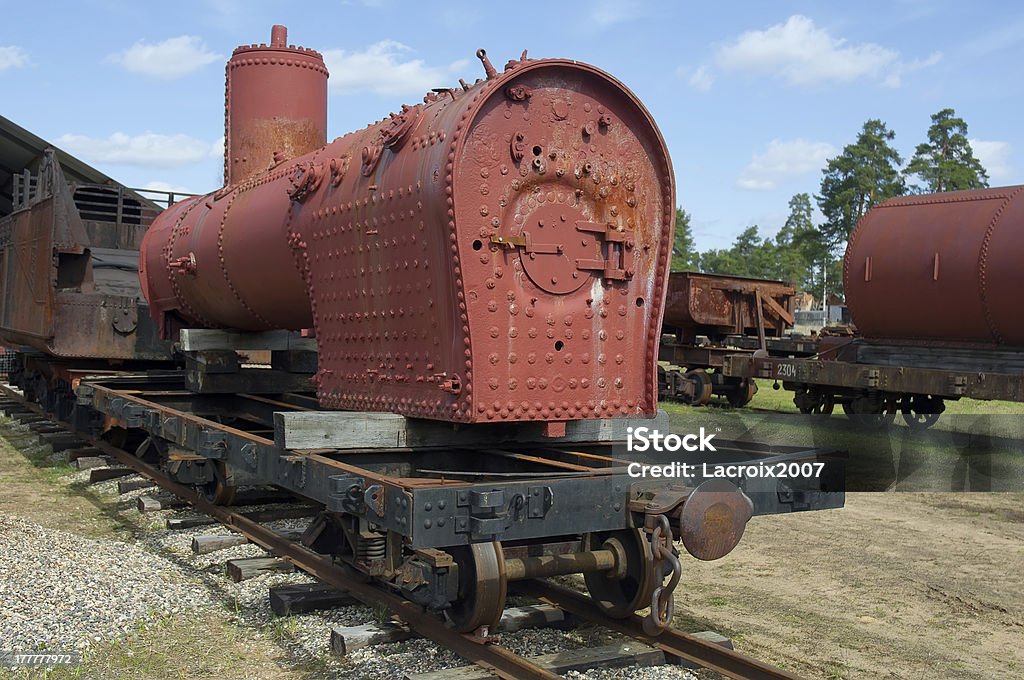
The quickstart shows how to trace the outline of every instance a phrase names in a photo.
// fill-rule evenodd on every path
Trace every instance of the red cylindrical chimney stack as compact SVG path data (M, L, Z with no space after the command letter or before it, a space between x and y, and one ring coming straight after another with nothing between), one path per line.
M321 54L312 49L287 45L287 27L276 25L272 27L271 43L237 47L226 67L225 168L225 185L230 186L267 169L277 161L303 155L324 146L326 142L327 70Z

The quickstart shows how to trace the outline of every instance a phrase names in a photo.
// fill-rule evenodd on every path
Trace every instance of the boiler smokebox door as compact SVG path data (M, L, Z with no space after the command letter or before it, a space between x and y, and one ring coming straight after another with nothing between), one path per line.
M536 286L552 294L567 294L575 291L592 280L595 274L594 268L595 262L603 262L601 242L595 233L578 229L579 224L588 224L587 219L577 208L561 204L540 206L523 220L521 254L523 269Z

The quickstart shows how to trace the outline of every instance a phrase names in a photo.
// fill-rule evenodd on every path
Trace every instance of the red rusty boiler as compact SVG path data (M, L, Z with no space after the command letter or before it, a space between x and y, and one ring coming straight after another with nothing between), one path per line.
M1021 263L1024 258L1024 185L999 188L932 194L891 199L872 209L860 222L850 237L844 263L844 284L847 303L857 329L867 338L1024 345L1024 318L1019 312Z
M216 327L246 330L314 328L319 349L318 396L325 408L384 411L450 421L553 421L656 413L656 351L666 290L674 217L673 175L665 143L647 110L619 81L589 65L562 59L512 59L499 74L479 50L487 79L429 92L422 102L311 151L303 147L323 120L321 78L327 76L317 53L283 46L283 29L276 29L272 45L234 53L246 65L228 68L228 185L212 194L181 202L159 216L143 242L140 269L151 310L167 336L184 327ZM252 125L251 115L289 131L270 155L240 144L240 127L263 130L251 148L268 150L274 127ZM295 71L305 91L282 96L270 85L282 69Z

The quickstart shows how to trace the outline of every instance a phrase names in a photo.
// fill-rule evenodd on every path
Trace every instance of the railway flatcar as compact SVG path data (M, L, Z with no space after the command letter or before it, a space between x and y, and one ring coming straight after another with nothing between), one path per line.
M500 73L479 49L484 79L428 92L422 101L328 143L326 133L326 69L319 52L288 44L285 27L273 27L270 43L238 47L227 64L225 186L211 193L176 202L150 220L144 203L97 228L108 236L127 229L118 257L138 245L138 286L117 297L138 314L114 315L110 327L130 350L76 375L71 421L77 429L114 441L216 503L229 504L240 486L269 483L317 505L302 544L444 617L456 630L486 634L499 618L511 580L581 573L601 610L620 619L646 607L652 636L669 624L681 568L674 538L696 559L718 559L737 545L751 516L842 506L841 480L832 475L786 481L757 477L668 479L628 473L647 467L623 451L630 426L670 427L657 405L657 360L674 218L674 182L666 147L650 114L624 85L596 67L565 59L511 59ZM760 461L803 463L829 457L829 452L721 442L708 453L712 464ZM104 263L122 263L92 240L77 246L83 278L73 294L89 296ZM53 363L74 334L60 328L35 346ZM44 203L29 201L10 217L18 223L45 218ZM61 261L62 246L55 241L36 255ZM12 269L5 282L26 275Z
M1019 290L1020 258L1024 237L1024 186L1006 187L895 198L876 206L862 219L850 237L844 261L844 284L848 306L859 335L847 338L823 338L813 358L728 356L722 371L733 378L766 378L776 380L795 393L794 401L802 412L828 414L839 404L847 414L866 422L889 423L900 413L911 427L929 427L945 409L945 401L961 399L1024 401L1024 330L1014 302Z
M672 272L670 276L662 339L659 351L659 394L662 399L683 401L696 406L708 405L713 396L721 395L735 408L749 403L758 390L755 381L744 377L725 376L722 369L728 355L752 355L759 350L764 355L785 357L814 355L817 348L817 337L786 335L794 325L793 304L795 289L784 282L696 272Z

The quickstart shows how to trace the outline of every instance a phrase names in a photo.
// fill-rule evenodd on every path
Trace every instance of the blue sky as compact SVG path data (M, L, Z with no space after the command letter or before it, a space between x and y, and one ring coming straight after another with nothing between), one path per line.
M289 27L289 41L324 52L330 69L329 138L342 135L420 98L427 89L483 76L474 50L485 46L497 67L526 48L532 57L566 57L596 64L625 82L650 109L668 143L676 171L678 203L692 213L698 248L725 247L747 226L757 223L764 234L774 234L785 219L788 199L796 192L817 192L824 162L852 141L865 119L879 117L896 132L896 146L906 158L925 137L931 113L951 106L968 122L971 139L995 186L1024 182L1024 81L1018 72L1024 53L1024 7L1015 3L896 0L885 2L647 2L636 0L569 2L407 2L379 0L291 3L232 0L181 1L175 4L86 0L65 3L5 2L0 30L0 113L131 186L211 191L221 184L223 117L223 63L236 45L268 41L272 23Z

